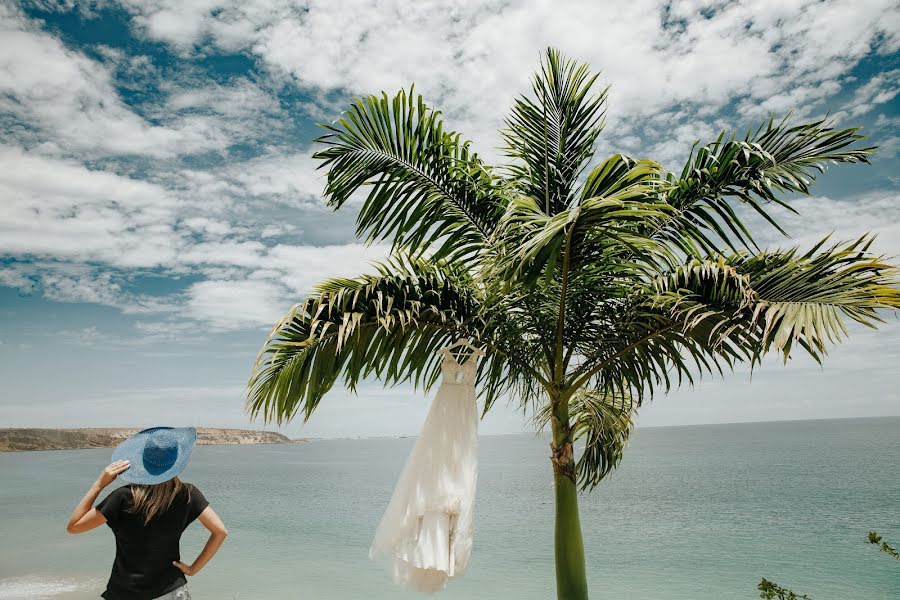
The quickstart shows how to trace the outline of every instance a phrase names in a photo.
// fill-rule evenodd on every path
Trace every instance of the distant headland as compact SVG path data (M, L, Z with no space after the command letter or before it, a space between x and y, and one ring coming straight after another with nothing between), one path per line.
M0 452L13 451L57 450L99 448L113 448L126 438L140 430L140 428L86 428L64 429L22 428L1 428L0 433ZM293 440L282 434L275 432L237 429L207 428L197 428L197 444L202 445L273 444L301 443L308 440Z

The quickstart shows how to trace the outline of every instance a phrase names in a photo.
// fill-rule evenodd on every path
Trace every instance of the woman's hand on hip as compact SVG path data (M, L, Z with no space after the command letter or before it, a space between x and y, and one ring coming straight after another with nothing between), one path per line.
M173 561L173 565L179 569L183 574L187 576L191 576L195 575L198 571L198 569L195 569L193 565L187 565L179 561Z
M105 468L98 479L97 484L102 488L104 488L113 482L119 474L131 467L129 461L125 460L120 460L112 463Z

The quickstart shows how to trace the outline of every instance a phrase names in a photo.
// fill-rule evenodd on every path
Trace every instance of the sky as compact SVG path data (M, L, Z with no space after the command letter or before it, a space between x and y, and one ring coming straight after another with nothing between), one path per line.
M463 133L488 160L500 160L498 131L516 94L524 93L543 49L552 45L601 72L601 84L610 86L606 128L598 144L598 160L614 151L655 160L678 171L694 142L709 142L722 130L742 133L773 116L809 119L830 115L839 126L861 126L879 148L872 165L834 166L816 184L813 196L795 202L800 215L780 215L790 240L757 222L756 236L770 247L808 246L827 234L846 240L875 230L877 252L900 258L900 10L893 0L820 0L567 2L536 0L505 2L197 0L0 1L0 392L0 425L57 427L182 425L260 428L243 413L244 388L257 352L274 323L321 278L365 272L386 250L361 244L354 235L355 207L333 212L321 200L324 183L311 158L319 123L334 120L354 96L415 86L430 105L442 109L447 126ZM773 359L751 374L747 368L660 396L640 410L639 426L900 414L896 367L900 359L900 322L890 315L879 332L852 327L850 339L832 351L822 367L800 355L785 365ZM291 436L343 437L416 434L428 409L428 398L405 387L387 388L368 380L355 396L337 386L306 425L296 421L282 429ZM511 433L530 429L514 401L489 413L480 426L483 433Z

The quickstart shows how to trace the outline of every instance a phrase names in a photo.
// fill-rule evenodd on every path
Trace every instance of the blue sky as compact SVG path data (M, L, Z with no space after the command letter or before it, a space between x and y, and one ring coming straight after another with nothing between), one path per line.
M877 251L900 257L900 102L900 12L893 1L627 2L409 2L300 3L277 0L150 0L78 2L0 2L0 373L0 426L106 426L169 423L248 427L241 394L256 352L273 323L323 277L358 273L385 251L355 241L352 208L334 214L321 203L322 181L310 156L317 122L332 120L356 94L392 91L411 83L489 158L498 158L498 130L514 95L525 91L542 49L550 44L602 71L602 83L610 85L608 124L597 152L651 157L677 170L694 141L710 141L722 130L743 132L772 115L811 118L829 113L841 126L861 125L880 149L871 166L835 167L819 180L814 197L798 201L799 216L784 215L790 241L759 224L759 237L771 246L806 245L833 231L838 240L877 230ZM801 356L785 367L773 360L751 376L746 370L662 397L643 409L639 423L651 425L900 414L894 369L900 358L900 326L893 316L879 333L852 328L851 340L831 353L823 369ZM289 424L288 434L313 436L415 434L428 407L427 399L405 388L384 389L373 380L355 397L338 388L307 425ZM483 433L518 432L527 426L515 409L499 407L483 422Z

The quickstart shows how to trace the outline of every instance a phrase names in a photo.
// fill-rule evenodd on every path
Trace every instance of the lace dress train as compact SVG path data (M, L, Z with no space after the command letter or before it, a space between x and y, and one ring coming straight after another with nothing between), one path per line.
M448 580L463 575L471 553L473 534L473 513L477 474L477 433L478 417L475 394L476 356L472 356L460 364L445 350L442 365L442 380L420 434L407 460L375 536L370 553L373 558L382 557L389 558L394 581L407 589L429 593L442 590Z

